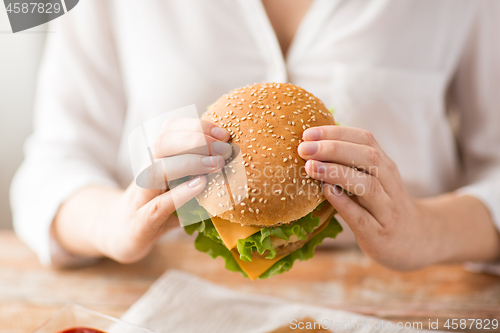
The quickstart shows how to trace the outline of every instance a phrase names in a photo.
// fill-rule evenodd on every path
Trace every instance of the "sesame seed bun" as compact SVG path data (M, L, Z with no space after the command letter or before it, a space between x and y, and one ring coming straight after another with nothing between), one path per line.
M262 226L276 226L290 223L308 214L320 203L325 200L320 187L320 182L309 177L305 171L305 161L299 156L297 149L305 129L316 126L335 125L334 118L321 101L310 93L295 85L280 83L265 83L250 85L236 89L218 99L203 116L203 119L211 121L230 132L233 146L233 154L227 161L223 170L209 175L207 187L197 198L199 203L211 214L241 225Z

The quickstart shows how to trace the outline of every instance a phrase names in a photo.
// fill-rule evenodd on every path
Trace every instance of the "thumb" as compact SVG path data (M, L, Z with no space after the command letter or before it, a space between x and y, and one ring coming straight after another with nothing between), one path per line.
M370 217L370 215L364 208L360 206L356 197L349 197L342 189L330 184L326 183L323 186L323 193L332 206L336 209L338 213L347 224L356 236L360 236L365 234L373 236L375 231L375 226Z
M150 230L156 234L159 228L162 228L164 223L173 212L200 193L205 188L207 180L205 176L200 176L180 185L169 191L157 196L141 208L140 211L144 218L140 219L145 225L143 226L145 230Z

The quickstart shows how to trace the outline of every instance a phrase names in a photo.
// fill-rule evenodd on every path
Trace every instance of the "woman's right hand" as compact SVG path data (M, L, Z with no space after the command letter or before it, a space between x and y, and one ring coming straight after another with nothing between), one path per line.
M231 136L227 131L210 122L201 120L202 133L193 129L199 127L199 119L175 119L165 123L152 148L154 159L167 158L175 168L169 168L168 181L188 176L200 175L168 191L139 188L133 180L126 190L113 190L93 187L84 189L77 193L61 207L55 221L56 236L64 248L77 255L86 255L78 241L68 235L79 216L87 216L89 221L81 221L89 226L82 230L93 249L93 256L102 255L123 263L131 263L139 260L149 253L156 240L168 230L179 225L178 219L171 214L181 205L192 199L204 189L206 182L205 174L221 170L226 159L231 155L231 147L227 142Z

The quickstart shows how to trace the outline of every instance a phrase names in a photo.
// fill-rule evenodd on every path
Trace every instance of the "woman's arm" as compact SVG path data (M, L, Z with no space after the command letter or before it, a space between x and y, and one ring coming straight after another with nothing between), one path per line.
M424 238L433 235L432 243L436 244L434 263L446 263L470 261L488 261L500 258L500 236L487 209L481 201L474 197L467 195L458 195L454 193L449 193L437 197L415 200L416 205L420 213L421 218L425 220L424 225L430 226L429 235L427 236L424 229Z
M25 147L25 159L14 179L11 189L11 199L14 227L19 237L37 253L42 263L56 265L79 264L83 261L75 257L68 263L64 252L58 251L50 234L52 222L61 204L80 189L91 185L116 189L119 185L114 176L127 104L109 13L109 1L90 1L79 4L77 9L51 22L51 29L58 33L48 34L38 81L34 117L34 132L27 141Z
M77 192L67 200L60 208L54 219L52 226L52 232L60 245L69 252L76 255L88 257L102 257L103 253L97 244L96 238L100 236L96 229L99 225L104 223L105 218L109 209L116 204L124 191L118 189L114 189L99 187L87 187Z

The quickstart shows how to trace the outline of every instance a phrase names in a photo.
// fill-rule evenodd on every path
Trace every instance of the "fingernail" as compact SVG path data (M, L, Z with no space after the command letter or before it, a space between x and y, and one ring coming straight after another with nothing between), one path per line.
M212 144L212 148L214 152L215 153L222 156L225 156L231 153L231 149L232 149L230 144L222 142L213 142Z
M219 140L224 141L229 137L229 133L225 130L219 127L214 127L211 129L211 133L213 137Z
M319 144L316 142L302 142L300 145L301 152L306 155L312 155L316 154L319 148Z
M321 131L317 129L307 129L303 134L303 139L306 140L311 141L315 141L320 140L321 135Z
M206 156L201 159L201 163L206 166L209 167L215 168L220 162L221 157L217 156Z
M188 183L188 187L193 188L194 188L201 184L201 179L199 176L195 178Z

